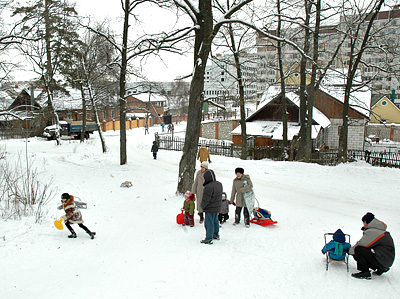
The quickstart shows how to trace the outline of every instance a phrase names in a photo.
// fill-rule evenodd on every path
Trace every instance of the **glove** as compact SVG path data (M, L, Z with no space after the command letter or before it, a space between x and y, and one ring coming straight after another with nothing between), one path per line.
M212 160L208 159L208 162L211 163L211 161Z

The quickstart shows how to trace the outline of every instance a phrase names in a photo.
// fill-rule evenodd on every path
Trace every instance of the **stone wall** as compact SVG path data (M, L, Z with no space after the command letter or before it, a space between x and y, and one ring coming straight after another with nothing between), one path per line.
M201 137L205 138L210 139L229 140L230 142L232 139L231 133L234 129L239 124L238 120L219 120L221 121L217 121L209 122L211 121L202 122L201 129Z

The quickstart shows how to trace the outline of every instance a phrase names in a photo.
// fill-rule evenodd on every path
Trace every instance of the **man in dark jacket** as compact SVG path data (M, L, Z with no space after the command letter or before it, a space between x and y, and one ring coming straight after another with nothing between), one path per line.
M361 271L358 273L353 273L352 276L356 278L370 279L371 277L370 269L376 270L374 274L379 276L388 271L394 262L395 254L395 249L393 240L389 232L386 231L387 225L375 218L374 214L369 212L362 217L363 225L362 229L364 232L362 237L355 245L350 248L349 254L353 256L357 263L357 269Z
M202 201L201 203L202 209L205 213L205 220L206 238L200 242L206 244L213 244L212 240L214 239L219 240L219 226L218 215L221 208L222 202L222 196L223 188L221 183L216 180L215 174L210 168L204 172L204 187Z

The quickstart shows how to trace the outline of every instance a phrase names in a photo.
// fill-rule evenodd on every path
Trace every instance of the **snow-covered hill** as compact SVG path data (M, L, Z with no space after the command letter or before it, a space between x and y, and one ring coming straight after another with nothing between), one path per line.
M348 274L344 264L331 264L329 271L325 271L325 259L321 252L324 242L324 233L333 232L338 228L351 235L352 244L361 237L361 217L368 211L373 212L377 218L387 223L395 243L400 241L400 173L398 169L378 168L360 162L331 167L293 162L251 161L214 156L210 165L229 197L236 167L243 167L254 183L254 190L262 208L270 210L278 224L270 227L233 225L234 209L230 210L231 219L221 227L221 240L211 245L199 244L205 235L204 227L197 222L194 228L178 226L175 221L183 202L183 197L175 195L181 152L159 151L157 160L153 159L150 150L154 131L161 131L160 127L151 127L149 135L144 135L143 128L128 131L128 164L119 166L119 132L109 132L105 134L109 152L102 155L98 135L83 144L73 140L64 140L61 146L41 138L28 139L27 149L29 157L34 160L43 181L52 180L57 194L48 205L49 212L42 224L35 224L33 217L20 220L0 220L0 298L51 298L60 297L83 298L379 298L398 298L400 294L400 270L396 260L390 272L369 281L353 279L349 273L357 271L352 257ZM82 211L85 224L98 234L93 241L76 225L77 239L67 239L68 230L59 231L52 224L63 213L56 209L62 192L68 192L88 203L88 209ZM25 153L26 140L1 140L0 147L6 150L7 160ZM133 188L121 188L120 183L131 180ZM175 127L176 133L186 127L182 124Z

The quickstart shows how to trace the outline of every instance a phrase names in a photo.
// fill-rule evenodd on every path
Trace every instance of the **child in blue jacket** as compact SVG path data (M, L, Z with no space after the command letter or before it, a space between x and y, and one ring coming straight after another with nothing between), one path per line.
M346 252L348 252L351 246L348 242L346 242L345 236L342 230L338 229L333 236L333 240L332 240L323 247L322 252L324 255L328 250L329 257L334 260L341 260L345 259L346 255Z

